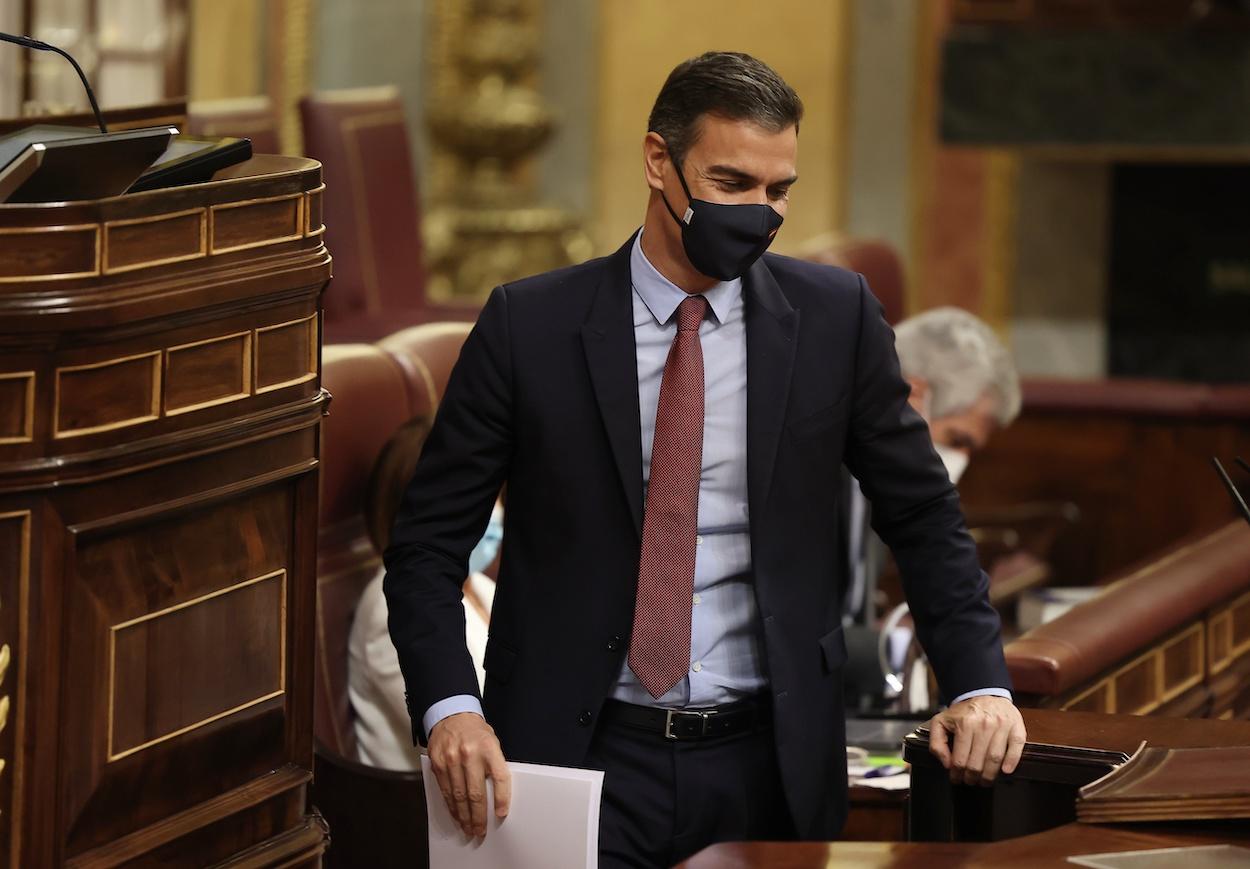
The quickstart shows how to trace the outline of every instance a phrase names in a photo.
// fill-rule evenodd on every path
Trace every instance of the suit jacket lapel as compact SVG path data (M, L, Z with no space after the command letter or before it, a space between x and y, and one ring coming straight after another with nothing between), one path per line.
M762 257L752 267L744 277L744 311L747 352L747 441L748 499L752 526L762 521L780 440L783 431L798 333L799 311L789 304Z
M597 289L590 313L582 328L582 337L590 375L599 409L637 534L641 540L642 516L642 468L640 418L636 355L632 308L632 280L629 270L633 238L609 258L605 275Z

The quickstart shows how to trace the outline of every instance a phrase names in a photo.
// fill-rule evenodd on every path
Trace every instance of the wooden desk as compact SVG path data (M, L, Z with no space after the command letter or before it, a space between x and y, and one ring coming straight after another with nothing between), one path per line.
M1036 833L1075 821L1075 802L1079 788L1100 777L1134 752L1143 740L1153 746L1173 748L1250 744L1250 722L1065 712L1054 710L1024 709L1023 713L1029 740L1016 773L999 781L993 788L951 786L947 772L929 752L926 728L907 738L904 756L912 764L910 796L914 809L909 816L909 841L998 841Z
M319 436L326 398L320 387L320 296L330 276L330 258L322 242L320 165L304 158L260 157L223 172L215 181L94 201L0 206L0 762L0 867L310 867L319 865L327 834L305 800L313 759L312 720Z
M950 786L946 772L928 752L926 740L912 740L906 755L912 764L911 814L913 831L945 832L947 841L798 843L726 843L706 849L681 865L685 869L798 869L836 867L922 867L926 869L971 865L1064 866L1069 855L1229 842L1250 846L1250 823L1230 822L1199 825L1087 825L1074 822L1076 789L1108 769L1092 754L1083 759L1070 749L1130 753L1144 740L1159 747L1201 747L1250 744L1250 722L1119 716L1023 709L1030 742L1017 773L988 789Z
M1068 856L1120 851L1217 844L1227 842L1250 847L1250 831L1230 825L1202 830L1147 826L1099 826L1074 823L1038 834L994 843L726 843L709 847L680 865L680 869L866 869L878 867L896 869L946 869L950 867L1071 867Z

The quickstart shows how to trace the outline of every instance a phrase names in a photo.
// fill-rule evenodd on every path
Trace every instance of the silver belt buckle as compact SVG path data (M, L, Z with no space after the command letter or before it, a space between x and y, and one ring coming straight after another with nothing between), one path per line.
M709 721L711 717L717 714L716 710L685 712L678 710L667 709L664 732L665 739L676 740L680 738L672 732L672 726L674 718L674 713L681 715L699 715L702 725L700 735L702 737L706 737L708 733Z

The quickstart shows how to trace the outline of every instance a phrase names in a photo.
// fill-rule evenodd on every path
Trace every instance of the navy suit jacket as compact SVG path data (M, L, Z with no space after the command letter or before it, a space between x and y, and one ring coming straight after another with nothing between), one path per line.
M422 740L421 716L432 703L456 694L478 694L475 670L465 646L461 591L469 554L485 528L497 492L506 482L506 527L486 660L485 712L509 760L578 766L584 762L598 714L628 654L638 574L644 505L629 243L611 256L503 286L492 292L462 350L393 530L386 556L385 591L417 740ZM775 742L791 814L801 838L826 840L838 834L846 815L845 727L841 693L846 650L840 608L846 576L840 470L845 462L873 504L873 526L896 555L917 626L945 699L986 686L1010 687L1001 648L1000 625L954 490L933 448L925 422L912 409L881 307L858 274L767 254L744 277L748 377L747 458L753 573L775 717Z

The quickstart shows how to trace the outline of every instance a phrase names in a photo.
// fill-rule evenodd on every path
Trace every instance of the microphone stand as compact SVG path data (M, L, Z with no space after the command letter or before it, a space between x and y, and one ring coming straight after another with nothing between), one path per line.
M0 33L0 40L36 50L47 51L61 55L71 64L82 82L92 109L101 132L107 134L108 132L95 96L88 80L78 62L67 52L57 47L30 37L4 33Z
M1211 460L1224 485L1240 514L1250 524L1250 507L1218 459L1213 456ZM1250 465L1239 456L1234 460L1245 472L1250 473Z

